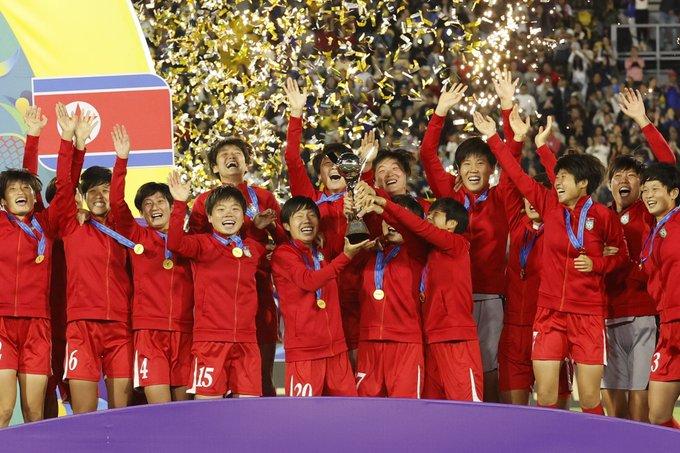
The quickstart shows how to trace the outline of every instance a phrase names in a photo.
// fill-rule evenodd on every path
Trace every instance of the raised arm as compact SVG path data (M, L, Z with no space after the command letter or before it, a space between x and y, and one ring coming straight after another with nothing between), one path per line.
M73 182L74 178L77 182L79 175L72 172L73 160L76 158L73 143L76 128L79 122L78 116L69 114L63 104L57 103L55 107L58 124L62 130L61 134L62 142L60 146L60 154L62 149L71 155L70 159L63 160L65 165L60 169L58 163L57 168L57 183L62 185L63 188L68 187L70 201L62 203L58 201L55 205L55 209L59 228L59 235L63 237L67 235L77 227L76 215L77 211L76 203L73 199L74 192L73 187L78 184ZM64 173L68 171L68 176ZM59 192L59 186L56 191ZM61 183L59 180L61 175Z
M71 160L73 155L73 144L71 140L65 140L61 139L57 163L56 193L49 207L43 211L48 219L43 226L50 236L55 237L62 233L63 229L75 222L75 218L76 208L73 194L71 190L70 173ZM72 222L67 222L61 217L67 217Z
M203 233L207 233L211 231L211 226L208 219L205 205L209 192L200 195L196 198L192 206L188 224L190 233L194 234Z
M129 137L124 126L119 125L115 125L111 134L117 157L114 165L110 193L110 203L112 212L116 222L116 228L120 233L133 239L137 237L141 229L125 200L125 183L130 145Z
M657 161L672 164L676 164L676 157L674 153L667 142L655 126L651 122L646 114L643 98L639 90L634 91L628 88L624 88L618 97L618 103L623 113L635 121L641 129Z
M73 161L71 169L71 177L74 191L77 188L79 179L84 162L86 145L87 140L90 136L94 128L99 121L94 112L82 112L78 118L78 122L74 131L75 139L75 149Z
M171 214L167 240L168 249L175 253L191 259L197 259L201 256L202 252L200 241L198 237L185 234L184 229L184 221L187 209L187 200L190 194L190 188L188 183L183 183L177 170L171 172L168 178L168 185L174 200Z
M549 190L534 180L524 172L519 163L512 156L506 145L497 133L495 123L489 117L485 117L478 112L475 112L474 117L475 125L480 132L488 137L487 142L498 161L502 169L525 198L527 198L537 211L544 214L548 206L549 198Z
M438 228L428 221L417 216L407 209L389 200L380 197L378 200L379 205L384 199L384 211L390 220L399 224L423 240L429 243L438 249L453 254L462 253L468 251L468 242L460 235Z
M438 149L444 121L448 111L456 105L463 98L467 87L462 84L457 84L448 89L444 89L441 93L437 107L428 125L428 127L421 143L420 152L420 158L427 181L436 197L454 196L454 190L455 180L454 176L447 172L440 161L438 154Z
M546 173L551 184L554 184L555 180L555 174L554 169L557 162L555 155L546 143L551 133L553 124L553 116L548 116L545 127L541 126L535 138L535 142L537 147L537 154L541 163L545 169Z
M27 127L27 134L25 146L22 167L34 174L38 174L38 151L39 137L48 120L46 116L42 113L41 108L36 106L29 106L24 115L24 121Z
M497 70L492 78L493 85L500 102L501 111L501 115L503 122L503 130L506 143L511 143L514 137L514 132L510 126L509 118L513 107L515 90L519 82L519 79L512 80L512 73L508 70Z

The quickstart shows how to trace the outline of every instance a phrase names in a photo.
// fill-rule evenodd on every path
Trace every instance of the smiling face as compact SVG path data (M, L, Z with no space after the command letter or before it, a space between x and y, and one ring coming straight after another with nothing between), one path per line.
M145 198L142 202L141 211L146 223L154 229L164 231L168 229L171 207L166 197L161 192L157 192Z
M242 179L247 170L247 166L244 154L239 147L232 145L224 145L218 152L215 158L215 165L213 165L212 170L215 174L218 174L222 182L230 182L236 179Z
M576 182L574 176L570 173L563 169L560 169L556 175L555 184L555 189L560 203L568 207L573 207L581 197L587 195L587 180Z
M208 219L215 231L224 235L233 235L239 233L244 221L244 212L240 203L236 199L228 198L219 201L213 206L212 211L208 214Z
M463 184L467 190L473 193L479 193L488 188L490 175L493 173L493 169L486 157L482 155L471 154L461 161L459 168L459 173L462 179Z
M109 197L110 184L106 183L91 187L84 195L86 204L90 212L94 215L100 217L106 216L110 210Z
M640 196L640 176L634 169L623 169L614 173L610 182L611 191L617 208L621 210L625 209L634 203Z
M379 162L375 171L375 177L376 187L383 189L393 196L396 195L402 195L407 193L407 176L406 174L397 160L393 158L386 158Z
M325 188L332 193L343 192L346 188L346 180L339 174L337 167L329 157L325 156L322 160L319 169L319 177Z
M667 187L660 182L655 180L651 180L644 183L642 187L642 198L650 214L654 216L658 219L662 218L668 212L676 207L676 200L679 194L679 190L675 187L673 190L669 191Z
M302 208L291 215L288 222L283 224L284 229L290 233L292 239L300 241L310 247L316 239L319 227L319 218L313 210L305 208Z
M32 187L28 182L20 181L14 181L7 184L5 192L1 201L3 206L7 211L16 216L21 217L25 216L31 212L35 204L35 193Z

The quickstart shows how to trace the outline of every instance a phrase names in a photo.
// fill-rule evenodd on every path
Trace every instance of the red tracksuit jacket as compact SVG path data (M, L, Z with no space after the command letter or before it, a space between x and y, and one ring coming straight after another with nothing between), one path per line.
M469 210L469 227L466 236L471 245L472 278L473 292L480 294L505 294L506 253L509 228L508 223L514 214L522 209L522 201L506 175L502 171L499 184L488 189L488 197L485 201L477 202L480 194L467 193L466 189L454 191L455 177L445 170L437 154L444 118L434 113L422 142L420 152L420 158L428 183L436 197L451 197L462 203L466 195L472 204ZM513 141L512 150L519 157L522 144ZM503 111L504 117L509 116L509 111Z
M238 258L232 254L233 244L227 247L223 246L211 233L188 235L184 233L183 226L187 206L185 202L174 201L168 235L168 247L172 252L191 259L194 282L194 318L193 341L233 342L256 343L256 324L255 319L258 307L256 273L266 259L265 249L260 243L250 238L243 239L244 246L248 248L251 256L244 255Z
M652 251L649 257L643 264L645 271L649 277L648 289L655 302L662 323L680 320L680 280L678 276L680 272L680 215L675 214L655 236ZM648 254L649 243L643 252L643 256Z
M30 213L23 222L30 227L39 239L42 235L31 226L31 218L36 218L46 238L44 261L36 264L38 241L27 234L12 220L7 212L0 212L0 237L3 245L0 250L0 316L50 318L49 294L52 260L52 243L58 232L60 210L64 205L73 204L72 195L68 189L70 185L69 175L73 145L70 141L62 141L60 145L57 169L57 193L49 209Z
M489 144L504 170L524 196L541 215L545 224L543 251L541 259L541 281L539 291L538 306L564 312L592 315L604 315L606 308L606 297L604 285L604 275L625 264L628 259L628 252L620 223L607 207L596 203L590 209L584 234L584 247L587 255L593 262L593 271L589 273L578 272L574 267L573 260L579 256L579 251L572 246L567 235L564 214L565 207L558 202L556 192L543 186L524 173L521 167L511 154L499 136L496 134L489 139ZM583 197L577 204L571 214L572 229L576 230L581 210L588 197ZM616 255L603 257L604 245L616 247L620 250Z
M132 312L132 326L134 330L147 329L168 330L186 332L191 332L193 327L193 279L190 260L181 256L173 256L174 267L168 270L162 268L165 257L165 241L152 227L142 227L137 223L124 198L127 167L127 159L117 158L114 167L110 195L110 200L112 212L117 221L116 226L118 232L135 242L144 245L144 253L140 255L130 254L133 272L134 290Z
M543 225L537 226L522 213L519 221L514 223L510 232L510 245L507 270L507 284L504 323L513 325L526 326L532 325L536 314L538 294L540 282L541 258L543 247ZM521 274L520 252L524 246L530 250L524 270L524 279Z
M427 259L423 313L425 340L427 344L443 342L477 339L476 325L472 315L473 310L472 287L470 272L470 262L469 243L463 236L440 229L393 202L388 201L383 215L388 223L399 230L408 230L425 240L431 245Z
M330 262L322 258L320 270L308 269L304 259L313 264L311 250L300 241L277 246L272 258L273 277L280 300L280 305L285 327L284 343L286 362L313 360L333 356L348 350L342 324L336 279L351 261L343 252ZM316 292L319 288L322 292L321 298L327 303L323 310L317 306Z
M378 340L408 343L422 343L421 312L421 304L419 294L419 287L422 271L427 259L427 251L421 240L414 241L410 238L405 238L405 242L399 246L399 251L384 269L382 285L385 297L381 300L374 299L376 252L368 253L363 268L363 276L360 297L361 306L360 329L360 341ZM382 251L386 257L395 246L390 244ZM414 249L413 245L417 245L421 250Z

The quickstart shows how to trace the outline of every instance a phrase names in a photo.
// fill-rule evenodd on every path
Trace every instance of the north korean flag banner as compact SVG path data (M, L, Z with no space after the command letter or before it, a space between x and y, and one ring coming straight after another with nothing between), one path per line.
M125 125L130 137L132 149L128 163L128 167L147 167L170 166L174 164L172 137L172 107L169 87L163 79L153 74L131 74L104 76L51 78L33 78L33 104L39 106L48 118L48 126L42 133L41 144L58 144L60 133L56 118L55 103L64 103L70 114L76 111L95 113L100 123L95 127L87 144L87 153L85 159L85 168L96 165L111 168L115 160L115 152L110 133L115 124ZM42 165L52 170L56 169L57 149L41 146L39 159Z

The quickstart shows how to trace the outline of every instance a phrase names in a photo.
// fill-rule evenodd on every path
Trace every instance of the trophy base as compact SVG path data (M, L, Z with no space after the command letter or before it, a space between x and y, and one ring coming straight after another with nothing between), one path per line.
M370 239L370 235L367 233L353 233L346 235L346 236L350 243L351 244L357 244L369 239Z

